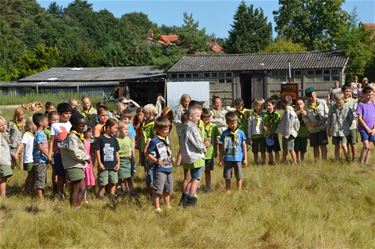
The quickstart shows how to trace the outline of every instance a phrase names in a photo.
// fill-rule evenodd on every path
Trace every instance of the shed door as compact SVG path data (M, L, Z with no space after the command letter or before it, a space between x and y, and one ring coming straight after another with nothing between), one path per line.
M251 91L252 95L251 98L252 100L256 98L264 98L264 76L261 74L252 74L251 81Z

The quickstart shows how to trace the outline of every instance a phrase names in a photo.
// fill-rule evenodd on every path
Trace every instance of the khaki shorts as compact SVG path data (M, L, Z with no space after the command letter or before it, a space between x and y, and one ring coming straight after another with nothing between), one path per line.
M82 168L78 168L74 167L75 168L70 168L65 170L65 174L66 174L68 180L72 182L77 181L79 181L85 178L85 176Z
M153 177L153 192L159 195L161 195L164 193L169 193L173 192L173 177L171 171L170 173L160 172L154 172Z
M13 173L12 172L11 165L0 165L0 178L7 177L13 176L12 175Z
M35 188L40 189L44 189L46 184L46 171L47 167L46 164L34 164L35 178Z
M117 184L118 182L118 172L112 169L106 169L108 170L104 170L99 173L99 185L104 186L108 185L109 183L113 184Z

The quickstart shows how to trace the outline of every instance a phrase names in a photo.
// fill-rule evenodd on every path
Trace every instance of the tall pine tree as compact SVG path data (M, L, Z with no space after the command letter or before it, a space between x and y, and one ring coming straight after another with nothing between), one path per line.
M272 40L272 27L271 23L267 21L267 17L265 17L261 8L255 8L255 10L253 5L247 6L243 0L237 10L234 16L234 23L232 24L232 28L229 32L229 37L225 44L225 51L229 53L247 53L258 52L262 50L269 45Z

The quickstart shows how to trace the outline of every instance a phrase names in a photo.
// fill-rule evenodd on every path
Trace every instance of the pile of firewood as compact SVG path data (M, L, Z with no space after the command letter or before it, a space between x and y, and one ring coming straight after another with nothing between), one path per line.
M33 112L38 111L40 111L44 109L44 104L41 102L32 102L34 103L22 104L22 108L26 110L29 110Z

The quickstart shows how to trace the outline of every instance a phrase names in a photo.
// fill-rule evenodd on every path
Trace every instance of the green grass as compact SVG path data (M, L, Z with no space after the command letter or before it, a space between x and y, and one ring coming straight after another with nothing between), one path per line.
M107 200L95 200L93 193L89 194L89 203L82 205L80 210L70 209L68 200L61 202L52 200L49 178L45 201L41 201L23 195L22 187L26 176L25 172L16 169L8 183L9 198L0 200L0 248L258 248L267 249L290 248L375 248L375 167L341 162L328 161L315 163L310 150L304 163L300 165L252 166L252 156L249 153L250 167L244 169L244 190L236 193L234 185L230 194L224 193L224 181L222 177L222 168L217 166L213 172L213 181L214 192L199 194L197 208L183 209L177 206L181 193L181 182L184 174L181 167L174 167L175 191L172 197L173 210L165 210L159 215L155 214L152 204L146 197L144 189L144 171L139 168L135 179L140 198L124 197L115 202ZM333 158L333 147L329 145L329 158ZM176 146L176 137L174 132L172 141ZM361 148L359 143L357 151Z
M374 167L362 168L355 165L344 165L330 162L314 165L310 162L300 166L250 167L245 169L244 192L233 191L229 194L223 192L224 186L220 167L214 170L214 192L199 195L198 207L185 209L177 207L180 185L176 185L177 192L173 196L173 210L165 210L161 215L154 214L152 206L144 194L140 194L139 203L129 197L124 198L114 203L107 200L96 200L90 195L91 200L79 210L70 209L68 201L60 202L49 199L42 201L23 196L19 189L25 177L25 172L16 171L9 183L11 197L0 202L0 247L5 248L115 248L294 248L375 248L375 194ZM182 168L175 168L174 172L176 183L182 181ZM137 178L137 186L143 189L143 172L139 170Z
M37 101L40 101L44 103L48 101L52 101L56 105L61 102L67 102L72 98L76 98L79 102L83 95L77 94L78 93L66 92L60 92L56 94L55 93L41 94L32 93L28 94L15 96L0 94L0 106L3 105L19 105L23 103L29 103ZM93 104L99 101L102 101L102 97L98 96L90 96L90 98Z

